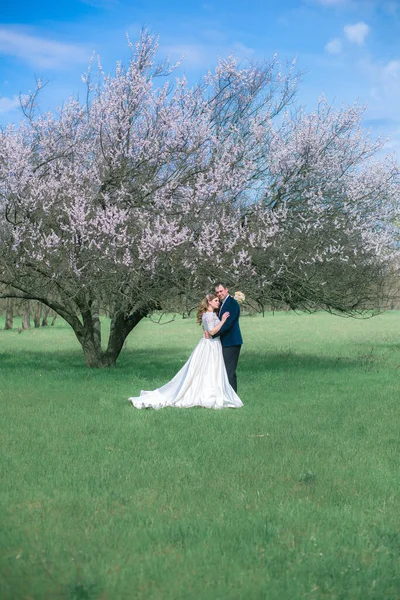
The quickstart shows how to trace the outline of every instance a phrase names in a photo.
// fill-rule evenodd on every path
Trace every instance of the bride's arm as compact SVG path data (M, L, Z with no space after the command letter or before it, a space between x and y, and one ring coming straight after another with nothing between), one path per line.
M210 329L211 321L213 313L209 313L210 315L209 317L207 313L206 312L207 329L206 331L212 336L216 335L219 331L229 316L229 312L225 312L222 316L221 320L217 325Z

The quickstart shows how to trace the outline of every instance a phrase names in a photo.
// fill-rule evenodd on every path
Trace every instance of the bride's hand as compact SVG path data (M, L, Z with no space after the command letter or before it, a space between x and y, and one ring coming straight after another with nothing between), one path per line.
M223 322L225 322L228 318L230 315L230 313L228 312L226 312L222 315L221 320Z

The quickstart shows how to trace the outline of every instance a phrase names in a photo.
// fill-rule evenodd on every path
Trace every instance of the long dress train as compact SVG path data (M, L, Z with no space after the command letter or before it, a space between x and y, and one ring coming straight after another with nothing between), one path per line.
M173 379L163 386L153 391L141 391L140 397L130 397L129 401L138 409L150 408L155 409L170 407L187 408L197 406L214 409L231 408L238 408L244 405L229 383L222 353L222 347L219 337L208 339L202 337L186 363ZM206 312L202 318L203 329L208 332L221 322L215 312Z

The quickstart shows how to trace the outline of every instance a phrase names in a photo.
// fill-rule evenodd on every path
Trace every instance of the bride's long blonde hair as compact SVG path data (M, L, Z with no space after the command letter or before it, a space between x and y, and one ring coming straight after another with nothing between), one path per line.
M204 297L199 306L197 314L197 322L200 326L202 323L202 316L208 309L208 303L218 297L213 293L209 293Z

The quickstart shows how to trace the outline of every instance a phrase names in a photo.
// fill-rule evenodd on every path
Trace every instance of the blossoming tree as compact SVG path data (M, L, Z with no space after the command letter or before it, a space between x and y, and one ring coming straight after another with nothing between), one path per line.
M156 62L157 41L144 31L126 68L119 63L113 76L105 74L100 65L95 79L91 68L84 78L89 92L85 104L71 98L54 114L38 114L35 93L21 101L26 118L18 127L10 126L0 133L0 270L1 296L40 300L69 322L82 346L87 366L114 366L126 338L143 317L184 295L204 293L214 278L227 276L260 305L274 298L296 307L317 307L349 313L366 308L375 300L392 242L390 222L398 200L398 169L394 161L370 161L382 147L381 141L372 142L360 127L361 109L356 106L333 112L322 99L315 114L293 113L292 102L297 84L292 65L282 75L277 61L243 67L232 57L219 62L214 73L209 72L202 83L191 87L184 79L155 86L156 77L169 76L174 67ZM109 341L102 350L99 309L107 309L111 318Z

